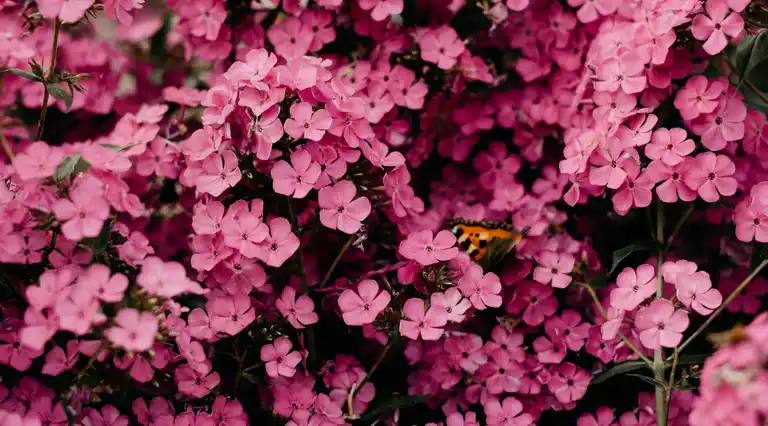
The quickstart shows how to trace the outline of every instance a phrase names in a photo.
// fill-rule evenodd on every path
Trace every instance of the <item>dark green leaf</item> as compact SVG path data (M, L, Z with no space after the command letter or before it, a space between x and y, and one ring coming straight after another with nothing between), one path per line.
M85 246L91 248L93 255L93 259L96 259L107 247L109 243L110 236L113 223L111 221L108 225L103 227L100 233L97 237L89 238L82 239L79 243Z
M595 276L591 279L589 281L589 285L594 289L596 289L604 287L609 283L608 275L603 273L602 273Z
M647 240L641 241L625 247L614 252L612 258L612 265L608 275L611 276L617 269L622 261L635 252L644 251L649 251L655 249L657 245L656 241Z
M626 375L639 378L644 381L656 387L659 387L665 389L666 385L663 383L651 377L639 374L638 374L631 373Z
M46 88L49 94L55 99L60 100L64 102L66 107L66 111L70 111L69 110L72 104L72 93L62 86L58 84L47 84Z
M106 144L101 144L101 146L112 149L118 152L121 152L129 149L139 145L141 143L136 143L125 146L120 146L112 144L104 143Z
M408 407L422 403L428 399L431 395L404 395L394 394L378 402L374 401L372 405L361 419L363 421L372 421L390 411L395 409Z
M54 179L61 181L74 174L82 172L86 170L90 167L90 164L81 157L79 153L74 155L67 157L60 163L53 175Z
M613 365L599 373L592 379L590 384L599 384L611 378L611 377L640 369L647 366L644 362L639 360L633 360Z
M8 68L7 70L16 75L30 80L38 82L42 80L37 76L31 72L15 68Z
M750 55L742 74L742 79L750 79L755 71L768 59L768 32L763 31L753 38L755 40L749 43L751 47ZM760 73L755 73L756 78Z

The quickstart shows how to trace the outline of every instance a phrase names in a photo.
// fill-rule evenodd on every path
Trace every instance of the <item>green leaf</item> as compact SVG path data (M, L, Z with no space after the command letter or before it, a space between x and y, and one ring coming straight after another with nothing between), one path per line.
M82 172L86 170L90 167L90 164L82 158L80 154L75 154L75 155L67 157L60 163L53 175L54 180L61 181L68 177L72 176L74 174Z
M610 276L615 272L622 261L635 252L644 251L649 251L655 249L657 246L657 242L650 240L645 240L630 245L618 250L613 253L611 269L608 274Z
M47 84L46 89L51 96L56 99L64 102L66 107L66 112L71 108L73 97L72 93L65 88L58 84Z
M140 143L136 143L125 146L120 146L112 144L104 143L106 144L101 144L101 146L112 149L118 152L121 152L127 150L136 146L140 145Z
M623 374L640 369L647 366L644 362L639 360L634 360L616 364L615 364L599 373L592 379L590 384L599 384L617 375Z
M7 68L7 70L16 75L30 80L38 82L41 81L41 78L33 73L23 70L16 68Z
M751 46L750 54L745 67L741 76L742 80L750 78L750 75L768 59L768 32L762 31L756 36L754 36L754 40L748 44ZM760 73L754 74L759 77Z
M110 222L110 223L103 227L100 233L97 237L81 239L80 244L82 245L91 248L93 255L93 259L96 259L107 247L109 243L112 227L114 222Z
M428 399L432 395L405 395L393 394L385 399L373 404L372 405L361 419L363 421L372 421L384 414L395 409L408 407L422 403Z
M602 273L595 276L591 279L589 281L589 285L594 289L596 289L604 287L609 283L608 274L607 274Z
M663 383L651 377L639 374L638 374L631 373L626 375L639 378L644 381L656 387L659 387L663 389L666 389L666 385Z

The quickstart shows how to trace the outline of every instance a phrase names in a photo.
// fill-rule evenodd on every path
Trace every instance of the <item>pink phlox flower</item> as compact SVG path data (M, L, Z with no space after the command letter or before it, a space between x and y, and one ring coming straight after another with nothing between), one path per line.
M197 282L190 280L187 276L186 271L183 265L177 262L165 262L154 256L146 258L136 279L136 283L150 294L171 298L187 293L196 294L205 294L207 291L202 288Z
M616 130L615 136L621 140L625 147L636 147L645 145L651 141L653 130L659 120L657 116L653 114L637 114L629 119Z
M68 292L66 297L59 299L54 307L55 312L59 318L59 327L63 330L69 331L79 336L87 334L93 325L97 325L102 323L107 319L101 311L101 304L90 289L83 285L76 285Z
M84 16L86 11L93 5L94 0L43 0L38 3L38 9L41 14L50 18L59 18L62 22L71 24L77 22Z
M759 242L768 242L768 210L754 207L753 204L745 200L736 205L733 218L736 228L736 236L740 241L749 242L755 240Z
M332 117L328 110L321 108L314 112L311 104L307 102L299 102L291 105L290 110L291 117L286 120L284 127L287 134L296 139L304 138L316 141L320 140L328 129L332 126Z
M701 115L711 113L718 107L719 99L725 87L725 82L718 80L709 80L703 75L694 76L687 80L685 86L677 92L674 102L675 107L678 109L683 119L687 120L691 120L695 119Z
M224 138L224 133L221 129L216 129L210 126L204 126L203 128L195 131L185 140L181 144L182 152L189 159L195 161L202 161L212 154L218 151Z
M292 344L288 338L282 337L275 340L273 344L268 344L261 347L260 358L265 364L267 374L271 377L277 377L281 376L288 377L293 377L296 372L296 366L301 360L301 354L297 351L292 351Z
M639 332L639 339L643 346L649 349L657 349L663 347L671 348L676 346L682 341L682 334L689 325L689 321L688 314L682 310L676 310L673 304L667 300L663 299L656 299L647 306L639 310L635 318L635 326Z
M282 138L284 131L282 123L279 119L280 107L275 105L263 112L259 117L253 118L249 126L249 130L252 144L252 148L256 155L256 158L260 160L269 160L272 154L272 148L275 143Z
M245 55L244 61L236 61L223 75L230 81L237 86L244 83L253 87L260 87L260 83L264 80L277 63L277 56L273 53L268 52L266 49L260 48L251 50Z
M222 395L217 395L211 407L211 417L220 422L219 424L223 426L248 426L248 418L246 413L244 413L242 404L238 401Z
M439 292L432 293L430 297L430 307L437 310L443 311L446 316L448 321L457 322L462 322L464 319L464 315L471 306L471 302L462 296L461 292L457 288L453 287L448 289L443 293Z
M74 368L79 356L79 342L73 339L68 342L66 346L66 351L57 345L46 354L45 363L41 370L41 373L46 375L57 376L63 372Z
M550 251L544 251L537 256L539 266L537 266L533 273L533 279L538 282L544 284L550 284L556 288L564 288L568 286L572 280L571 273L575 264L575 258L571 255L567 253L561 253Z
M466 334L462 336L453 336L446 340L445 347L448 354L453 357L461 368L471 374L488 361L488 357L483 350L483 340L479 335L473 334Z
M522 318L525 323L532 326L536 326L542 324L546 317L550 316L556 312L558 304L557 300L553 294L553 287L535 282L535 281L521 281L518 287L507 307L508 312L515 314L523 313Z
M212 329L221 332L234 336L247 327L255 318L255 312L251 303L250 298L239 295L235 296L223 296L223 295L210 300L206 304L206 309L208 312Z
M364 140L360 140L360 148L364 157L370 161L372 165L379 168L390 167L398 167L406 163L406 159L399 151L390 151L387 145L376 139L371 139L370 141Z
M197 235L193 237L190 245L193 253L190 259L190 265L194 269L200 272L205 271L210 271L223 260L235 253L234 249L225 245L224 238L220 233L216 235Z
M692 140L687 138L687 134L685 130L680 128L674 128L670 129L662 128L653 132L651 143L645 146L645 155L653 160L659 160L669 166L674 166L682 162L684 157L693 152L695 148L695 144Z
M608 407L599 407L596 412L596 416L594 416L590 413L586 413L581 415L578 420L576 426L615 426L615 415L612 409Z
M694 37L698 40L705 41L702 47L705 51L711 55L715 55L721 52L728 44L727 35L733 38L738 36L744 28L744 22L739 13L730 13L728 6L724 0L709 0L704 4L706 14L699 14L692 20L691 31Z
M706 202L713 203L719 200L721 195L726 196L730 196L736 193L738 186L736 179L732 177L736 171L736 167L733 161L725 155L717 155L711 152L704 152L695 157L696 164L691 166L684 179L685 184L693 190L698 192L699 196Z
M573 309L567 309L562 312L560 316L554 316L547 319L544 324L548 336L561 336L570 350L576 352L580 351L583 346L585 341L588 337L590 326L589 322L582 322L582 315Z
M115 406L111 405L104 405L100 411L97 409L88 409L86 417L88 426L129 426L129 418L126 416L121 414ZM86 423L85 418L82 422Z
M580 7L576 14L579 20L583 23L589 23L595 21L601 16L607 16L613 14L621 4L621 2L616 0L568 0L568 4L573 7Z
M656 192L660 200L666 203L672 203L680 200L688 202L695 200L697 196L697 192L688 187L684 182L684 177L690 168L694 166L695 160L689 157L684 157L682 162L672 167L666 165L659 160L653 161L646 169L646 174L651 182L655 182L664 181L656 187Z
M486 402L483 407L486 415L487 426L526 426L534 424L534 419L532 415L527 413L523 413L523 405L519 400L511 396L504 398L503 402L498 399L492 399Z
M359 282L357 286L357 291L350 289L344 290L339 297L338 304L342 312L342 316L346 324L355 326L360 325L369 324L373 322L381 311L387 307L391 298L390 294L385 290L380 290L378 285L374 280L366 279Z
M197 398L201 398L209 394L220 382L220 375L216 372L212 372L208 374L201 373L193 369L187 364L175 368L174 377L178 390L182 394L189 395Z
M287 59L293 59L301 57L308 53L313 41L313 32L303 24L298 17L289 16L285 19L279 21L272 25L267 32L267 37L274 47L276 53L281 56Z
M637 101L636 96L628 94L623 91L610 92L598 91L592 96L595 106L592 115L595 120L599 122L603 121L607 124L613 125L617 125L626 118L634 114Z
M235 101L237 92L230 81L226 78L222 77L209 89L201 103L202 106L206 107L202 117L202 123L207 126L210 125L223 125L228 117L235 110Z
M633 148L626 148L617 137L612 137L608 139L607 144L598 148L591 157L591 162L595 167L591 168L589 174L589 182L594 185L601 186L606 186L611 189L617 189L625 182L627 175L625 169L625 165L640 157Z
M185 328L191 336L197 339L204 340L212 338L214 335L214 331L210 320L206 311L200 308L197 308L191 311L187 319L187 327Z
M195 182L198 191L210 194L215 197L219 196L227 189L233 187L242 179L242 175L238 165L236 154L228 150L220 154L212 154L205 159L202 164L202 172L197 178Z
M32 364L32 360L40 356L45 352L41 349L33 349L23 345L20 339L20 334L16 331L0 331L0 342L5 342L0 344L0 364L10 366L19 371L26 371Z
M642 74L644 68L642 59L635 53L628 52L617 58L610 58L598 66L596 70L596 75L598 80L594 84L595 90L600 91L614 92L620 88L627 94L633 94L641 92L646 87L647 79Z
M454 29L446 25L440 27L432 30L428 30L421 35L417 42L421 50L421 56L424 61L433 63L442 69L447 70L453 67L456 63L458 58L464 51L466 47Z
M474 168L480 173L479 182L482 187L488 190L492 190L498 186L503 184L505 185L514 178L515 174L520 170L522 163L519 157L514 154L509 154L505 145L500 142L492 142L487 151L482 151L474 158L473 163Z
M204 202L199 202L193 207L192 227L196 234L201 234L212 235L221 231L222 222L225 212L225 206L220 202L215 200L211 200L206 203Z
M455 247L456 241L456 237L449 231L445 230L441 231L434 237L432 231L428 230L423 230L410 233L405 240L401 241L398 250L399 254L408 259L414 260L423 266L426 266L453 259L458 255L458 248Z
M612 307L629 311L633 310L649 297L655 293L658 286L655 274L655 268L648 264L643 264L634 269L630 268L626 268L617 276L616 281L617 288L611 290L610 297L610 303Z
M370 11L371 17L373 20L378 22L384 20L392 15L397 15L403 12L404 6L403 0L358 0L358 4L362 10Z
M321 172L321 168L319 164L313 161L310 153L305 150L298 150L290 154L290 165L286 160L281 160L274 164L270 172L273 182L274 191L279 194L291 196L295 198L303 198L310 192L320 176Z
M318 197L318 205L321 209L320 214L320 222L329 229L337 229L348 234L353 234L359 230L364 220L371 213L371 204L367 197L359 197L355 199L356 189L355 185L351 182L347 180L342 180L331 186L327 186L319 190Z
M569 362L567 362L556 367L556 369L547 385L557 400L561 403L566 404L581 399L585 394L590 382L590 374L586 371Z
M675 285L679 285L678 275L683 278L696 272L699 266L694 262L682 259L675 261L667 261L662 264L661 270L664 281Z
M87 188L78 187L71 191L70 190L69 199L61 199L55 202L53 206L53 211L57 219L64 221L61 229L64 236L71 241L77 241L83 238L88 238L97 237L101 231L104 223L109 216L110 210L109 205L99 192L95 193Z
M158 321L155 315L149 312L140 312L131 308L125 308L120 310L115 318L115 325L105 331L105 336L115 345L131 352L142 352L151 348L154 342L158 329Z
M263 221L263 201L259 199L252 199L250 206L250 212L246 206L240 214L232 214L235 210L232 205L221 221L221 231L224 237L224 244L237 250L244 256L248 258L255 258L259 250L259 244L262 243L269 234L269 228ZM239 200L234 203L239 203L246 204L243 200Z
M633 159L628 159L622 164L627 175L624 183L614 195L612 199L615 211L621 215L626 214L632 207L639 208L643 208L649 206L652 200L652 190L656 183L653 179L654 175L646 173L640 174L640 165Z
M312 156L313 161L319 163L321 172L315 184L314 188L319 189L329 185L333 182L343 177L347 170L347 164L340 156L337 150L330 146L326 145L312 144L305 145L305 148Z
M291 223L284 218L279 217L271 218L268 224L269 232L265 239L254 248L255 257L270 266L279 267L294 254L301 244L298 238L292 231Z
M318 322L318 317L314 310L314 302L309 296L303 295L296 297L296 290L291 287L285 287L280 297L275 301L275 305L280 313L285 317L292 326L297 329L302 329L306 326Z
M443 333L442 327L447 323L447 317L442 311L430 307L425 313L425 305L423 299L413 298L409 298L403 306L403 318L400 322L399 327L400 334L412 340L418 340L420 336L424 340L439 340Z
M23 180L27 180L50 177L55 171L64 158L64 154L59 147L51 146L44 142L39 141L31 144L23 152L17 153L12 163L15 170L19 177Z
M745 134L745 122L747 115L747 109L744 103L737 98L730 97L727 99L721 99L720 103L716 109L711 113L702 115L690 123L691 130L696 134L701 136L701 141L704 146L710 150L715 151L723 150L727 147L729 142L733 142L743 138Z
M100 301L111 303L116 303L122 300L129 285L128 278L120 272L113 275L110 274L110 269L106 265L94 264L82 273L78 279L78 284L90 289Z
M471 264L463 273L457 284L463 295L468 298L474 307L479 310L483 310L489 307L500 307L503 299L500 295L502 287L500 279L496 274L491 272L484 274L482 267L476 264Z
M708 273L700 271L685 275L678 273L676 277L678 280L676 293L677 297L684 306L692 309L702 315L709 315L720 306L723 300L722 294L716 289L712 287L712 283Z
M39 276L39 286L27 286L25 292L27 301L32 308L41 311L46 308L54 306L57 301L67 296L68 291L70 287L75 281L77 275L81 272L79 268L75 267L67 267L58 269L45 271Z
M536 357L539 362L547 364L560 364L565 358L568 352L564 337L558 330L550 329L552 332L545 335L539 336L533 341L533 348L536 353Z

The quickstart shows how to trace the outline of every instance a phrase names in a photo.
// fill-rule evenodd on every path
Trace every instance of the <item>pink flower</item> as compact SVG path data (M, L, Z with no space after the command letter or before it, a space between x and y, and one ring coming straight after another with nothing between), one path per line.
M568 4L573 7L580 7L576 14L579 20L584 23L593 22L601 16L599 15L607 16L613 14L622 2L615 0L568 0Z
M105 336L115 345L131 352L142 352L150 349L154 343L156 335L158 331L158 322L156 316L149 312L140 312L132 308L124 308L120 310L115 318L115 325L105 331Z
M268 52L266 49L251 49L245 56L245 61L237 61L233 63L224 75L231 82L236 85L243 83L256 87L264 80L277 63L277 56L273 53Z
M78 284L90 289L96 296L100 300L110 303L116 303L121 301L125 295L125 292L128 288L129 282L127 277L120 272L110 276L110 269L106 265L94 264L85 271L78 279Z
M523 313L522 317L524 322L529 325L534 326L540 325L544 322L545 318L555 313L557 309L558 303L553 294L553 287L545 285L532 281L522 281L519 285L511 301L507 306L507 310L511 313L516 314Z
M727 46L728 42L726 36L735 37L739 35L744 27L744 22L739 13L729 13L729 9L724 0L708 0L705 4L706 14L699 14L692 20L691 31L695 38L702 41L706 40L703 46L704 50L711 55L715 55L721 52Z
M219 332L226 333L233 336L246 328L255 318L255 312L252 306L249 297L237 296L220 296L209 300L206 304L206 309L209 315L211 328Z
M633 310L645 300L656 292L658 285L655 273L655 268L647 264L642 264L635 270L631 268L626 268L618 275L616 280L617 288L613 289L610 294L610 305L616 308L629 311Z
M299 18L292 16L287 17L287 18L277 22L271 26L267 32L267 36L269 40L274 46L276 53L287 59L293 59L303 56L308 53L313 40L313 32L304 26Z
M757 209L747 202L741 202L736 207L734 213L734 220L736 227L736 236L740 241L747 242L754 240L761 242L768 242L768 212L761 209Z
M311 298L305 295L296 298L296 291L291 287L285 287L280 298L276 300L275 305L280 313L285 317L292 326L297 329L302 329L306 326L318 322L318 317L314 310L314 303Z
M675 107L678 109L683 119L688 120L692 120L703 114L707 114L713 112L718 105L718 100L725 87L724 81L716 80L709 81L705 76L697 75L687 80L685 86L677 92L674 102Z
M129 426L129 419L126 415L121 415L117 408L111 405L106 405L102 407L100 412L96 409L88 409L87 416L89 426ZM82 423L87 423L84 419Z
M420 336L424 340L439 340L443 333L442 327L448 322L446 316L440 311L431 307L425 312L425 305L423 299L413 298L409 298L403 306L403 310L404 318L400 320L399 329L401 334L413 340L418 340Z
M674 305L666 299L656 299L648 306L640 309L635 318L635 326L639 331L639 338L644 347L651 349L657 349L661 347L666 347L671 348L676 346L682 341L682 334L689 325L689 321L687 313L682 310L675 310Z
M499 277L494 273L490 273L484 274L482 267L476 264L471 264L463 273L457 284L463 295L468 298L474 307L480 311L489 307L497 307L501 306L502 298L500 294L502 287Z
M256 158L260 160L268 160L272 153L272 147L274 143L281 139L284 133L282 123L279 119L280 107L276 105L263 112L261 116L254 118L249 126L249 130L252 130L251 138L252 142L252 148L256 155Z
M626 149L618 138L612 136L604 147L602 144L591 158L592 163L597 167L590 168L589 178L589 182L594 185L601 186L606 186L611 189L618 189L624 182L627 176L623 166L627 162L634 161L637 155L634 149Z
M687 202L693 201L697 196L697 192L688 187L684 182L684 177L695 162L695 160L689 157L684 157L685 161L682 162L673 167L668 166L658 160L652 162L646 169L646 174L651 182L665 181L655 188L660 200L666 203L673 203L678 201L678 199Z
M678 281L676 285L677 290L676 293L678 299L686 306L703 315L709 315L720 306L723 300L722 294L716 289L712 288L712 284L709 276L706 272L701 271L682 276L677 274Z
M296 367L302 358L301 354L297 351L291 351L293 345L288 338L282 337L275 340L273 344L268 344L261 347L260 358L265 364L267 374L271 377L277 377L281 376L288 377L293 377L296 372Z
M47 353L45 360L45 364L42 368L41 373L47 375L56 376L74 367L78 359L79 353L79 342L73 339L68 342L66 351L57 345Z
M678 128L667 129L661 128L653 132L651 143L645 146L645 155L654 160L659 160L669 166L674 166L682 162L683 158L695 150L695 144L692 139L687 139L687 134L684 129Z
M371 18L375 21L382 21L392 15L397 15L403 12L404 4L403 0L358 0L358 3L361 9L366 10L370 10Z
M59 147L50 147L46 142L34 142L28 146L26 150L17 154L13 160L12 164L17 173L22 180L27 180L50 177L55 171L64 158L64 155Z
M556 288L566 288L573 278L569 275L572 271L575 263L575 259L572 255L565 253L561 253L550 251L543 251L537 258L539 264L533 272L533 279L538 282L544 284L550 284Z
M100 233L104 223L109 216L110 210L109 204L106 201L99 193L94 193L88 189L83 187L78 187L70 192L70 199L61 199L55 202L53 206L53 212L59 220L65 221L61 227L63 235L68 239L72 241L77 241L83 238L90 238L97 237Z
M408 259L414 260L423 266L426 266L455 258L458 254L458 248L455 247L456 241L456 237L449 231L445 230L441 231L433 238L433 234L429 229L410 233L405 240L401 241L398 251L401 255Z
M63 22L72 24L77 22L84 16L86 11L93 5L94 0L43 0L38 3L38 9L41 14L50 18L58 18Z
M714 112L700 116L690 124L692 131L696 134L701 136L702 144L707 148L713 151L718 151L726 148L729 142L736 141L743 138L745 133L745 122L747 115L747 109L743 102L736 98L731 97L727 100L722 100Z
M536 357L539 362L546 364L559 364L564 360L567 353L567 349L563 336L558 335L548 336L540 336L535 339L533 343L533 348L536 353Z
M646 77L642 75L644 69L643 62L640 57L633 53L626 53L619 58L611 58L599 65L596 70L596 75L598 79L594 84L595 90L613 92L621 88L626 94L632 94L641 92L646 87Z
M31 365L33 359L38 357L43 354L42 348L38 350L34 349L22 345L19 334L14 331L2 331L0 334L0 342L7 342L4 344L0 344L0 364L8 365L19 371L26 371Z
M39 286L26 286L26 299L30 306L39 311L52 306L61 298L66 296L68 288L75 280L77 275L80 271L79 268L62 268L55 270L47 270L42 273L39 278Z
M219 384L220 380L219 374L215 372L208 374L201 373L194 369L187 363L176 368L174 374L174 378L180 393L192 396L197 398L201 398L207 395L215 387Z
M137 284L151 294L160 296L170 298L186 293L201 294L206 293L198 284L188 278L184 266L176 262L163 262L160 258L152 256L145 259L141 269L136 279Z
M303 198L308 194L315 184L321 173L321 168L319 164L313 161L310 153L305 150L301 150L291 153L290 158L291 164L283 160L278 161L272 168L270 173L273 180L273 187L275 192L279 194L291 196L295 198Z
M386 308L391 298L390 294L386 291L379 291L379 287L374 280L366 279L357 284L357 292L351 289L344 290L339 297L338 302L339 306L342 311L342 316L346 324L356 326L372 323L380 312Z
M299 239L292 231L291 224L284 218L277 217L271 219L269 223L269 233L262 242L253 248L255 257L270 266L279 267L296 252L300 245Z
M566 404L581 399L585 394L590 382L590 376L588 372L567 361L566 363L559 365L549 381L548 386L557 400L561 403Z
M521 414L523 410L523 404L514 397L508 396L501 402L497 399L492 399L484 404L484 409L488 426L527 426L533 424L534 420L533 416L527 413Z
M262 222L263 216L263 201L257 198L252 200L250 206L250 211L245 203L241 200L236 201L230 208L228 214L221 220L221 231L224 237L224 243L228 246L238 250L244 256L248 258L256 257L259 250L259 244L262 243L269 234L269 229L267 225ZM239 212L239 214L233 214L236 209L235 205L244 205Z
M687 186L693 190L697 191L700 197L704 200L711 203L718 201L721 195L728 196L735 194L738 188L738 184L735 178L732 177L736 171L736 167L732 160L724 155L717 155L711 152L706 152L699 155L695 158L696 162L690 169L685 177L684 181Z
M332 115L325 109L319 109L313 112L312 104L305 102L299 102L291 105L290 110L291 118L287 119L284 126L286 133L295 139L303 138L317 141L321 139L327 130L331 127L332 121Z
M622 164L627 175L624 183L614 195L612 199L615 211L621 215L626 214L632 207L639 208L643 208L649 206L652 200L652 190L655 184L652 175L645 173L640 176L640 165L632 159L628 159Z
M369 201L366 197L361 197L354 199L356 191L355 185L351 182L347 180L342 180L331 186L327 186L319 190L318 199L318 204L321 209L320 214L320 222L329 229L337 229L348 234L353 234L359 230L362 224L360 223L371 213L371 205Z
M418 43L421 50L421 56L424 61L437 64L439 68L447 70L453 67L456 63L458 58L465 50L465 46L454 29L448 26L444 25L433 30L428 30L418 39Z
M198 190L212 195L216 197L222 194L226 189L234 186L241 180L242 176L238 164L237 156L231 151L227 150L220 154L213 154L204 159L202 165L202 172L196 179L195 184Z
M444 313L448 321L457 322L463 322L465 312L471 307L471 303L468 299L464 298L459 290L453 287L445 291L445 293L437 292L431 294L430 301L431 309L435 309Z

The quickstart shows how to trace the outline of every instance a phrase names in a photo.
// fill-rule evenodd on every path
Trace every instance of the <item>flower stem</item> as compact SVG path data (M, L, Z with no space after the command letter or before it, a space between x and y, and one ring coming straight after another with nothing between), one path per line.
M662 348L658 348L654 350L654 355L652 369L654 377L658 384L655 387L656 414L657 426L667 426L668 418L666 411L666 388L661 385L665 380L664 374L665 368L664 354ZM656 236L657 241L661 246L665 243L664 234L664 212L663 203L657 199ZM657 268L656 272L657 276L657 282L656 299L663 298L663 286L664 282L661 270L665 255L665 248L660 246L658 251Z
M11 162L14 160L14 156L13 151L8 140L5 135L2 127L0 127L0 141L6 154Z
M587 291L591 296L594 303L604 318L607 320L609 319L606 311L602 305L595 291L590 284L582 282L574 282L575 284L580 286L587 290ZM653 367L650 359L644 355L642 353L620 330L618 333L626 345L637 355L639 359L646 363L649 368Z
M44 79L43 84L46 86L51 80L55 72L55 68L58 46L58 41L61 24L60 20L56 19L54 23L53 36L53 40L51 58L48 72ZM48 88L44 87L44 93L38 127L38 130L36 140L41 140L43 135L49 97Z
M678 347L678 351L681 352L700 334L704 331L719 314L726 308L728 304L732 302L746 287L768 264L768 259L761 262L739 285L711 315L707 319L701 326Z
M335 269L343 256L355 240L355 234L351 234L333 261L331 265L319 286L318 289L321 289L325 287L330 279Z
M358 391L366 384L382 362L395 342L395 337L389 337L387 344L381 352L373 365L359 384L355 383L350 390L348 397L348 414L347 418L351 420L359 419L359 416L353 410L352 402L357 391Z

